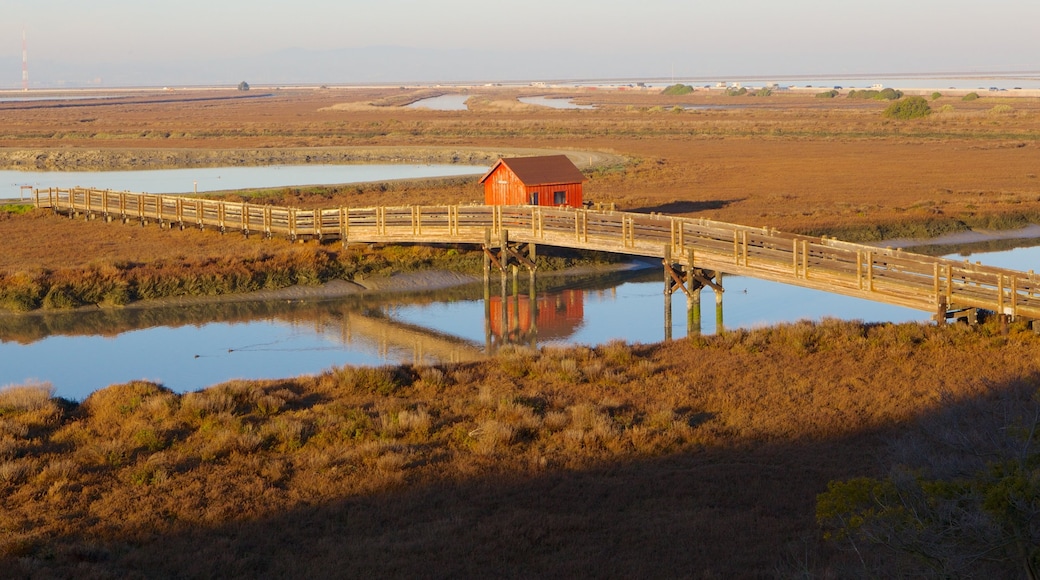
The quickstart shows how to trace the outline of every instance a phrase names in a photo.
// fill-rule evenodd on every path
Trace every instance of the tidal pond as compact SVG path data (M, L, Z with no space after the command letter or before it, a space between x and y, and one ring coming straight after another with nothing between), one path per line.
M564 98L552 98L544 96L537 96L533 97L519 97L518 100L522 103L535 105L558 109L585 110L593 110L597 107L593 105L582 105L574 103L572 99Z
M19 198L22 194L20 186L68 188L77 186L158 194L169 194L296 186L305 186L311 184L339 184L402 179L410 179L482 174L488 167L457 164L367 164L333 165L312 164L308 165L293 165L115 171L26 171L0 170L0 198Z
M422 108L445 111L464 111L468 110L466 102L471 95L466 95L446 94L444 95L422 99L407 105L406 108Z

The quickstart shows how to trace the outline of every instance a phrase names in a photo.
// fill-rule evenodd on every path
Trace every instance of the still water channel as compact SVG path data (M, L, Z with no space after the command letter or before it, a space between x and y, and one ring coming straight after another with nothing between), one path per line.
M723 307L717 312L711 291L704 291L700 328L688 328L684 294L672 296L672 321L666 326L662 275L658 266L634 264L626 270L578 280L540 278L533 298L522 275L517 294L495 290L486 299L481 285L447 291L376 298L356 295L334 300L246 302L159 308L131 308L85 312L0 315L0 387L35 380L52 383L58 395L80 400L102 386L139 379L153 380L182 393L238 378L275 378L317 373L332 366L435 362L476 359L508 343L532 345L600 344L616 339L645 344L685 336L690 332L715 333L721 328L753 327L803 319L838 318L896 322L929 320L928 313L742 277L726 277ZM43 187L83 184L101 188L172 192L191 191L196 180L200 191L317 183L343 183L384 179L482 173L486 168L455 165L379 166L366 165L172 170L131 172L34 173L0 172L0 185L14 187L26 183ZM1040 270L1040 246L971 255L972 261L1021 270Z
M440 96L421 99L406 106L406 108L424 108L433 110L450 111L465 111L469 109L465 102L469 99L469 95L446 94Z
M136 171L26 171L0 170L0 198L17 198L22 195L20 186L69 188L78 186L158 194L186 193L308 185L313 184L339 184L400 179L410 179L482 174L488 167L453 164L381 164L325 165L312 164L247 167L196 168Z
M635 264L628 270L575 280L540 279L533 300L522 275L515 297L510 282L503 296L496 281L487 300L481 285L439 292L374 298L354 295L335 300L246 302L178 307L0 316L0 386L35 380L51 382L59 395L80 400L101 386L138 379L154 380L182 393L237 378L275 378L317 373L332 366L438 362L472 360L509 343L537 346L578 344L597 345L616 339L648 344L698 331L688 327L685 298L680 292L673 296L671 330L666 329L662 274L658 267ZM710 335L722 328L748 328L804 319L834 318L897 322L929 320L929 313L732 275L724 280L726 290L721 311L717 311L711 291L704 291L700 332ZM1040 246L972 256L973 261L1025 270L1040 262Z

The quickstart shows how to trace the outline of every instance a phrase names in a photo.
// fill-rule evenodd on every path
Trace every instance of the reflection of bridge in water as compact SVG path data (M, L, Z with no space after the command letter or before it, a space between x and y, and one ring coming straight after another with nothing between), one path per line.
M425 328L396 321L377 314L354 311L344 312L338 338L345 344L351 344L360 339L375 346L380 357L385 360L403 360L409 358L416 364L427 364L439 362L467 362L485 358L486 354L481 348L463 339L444 334Z
M652 270L632 268L573 276L540 278L536 290L524 286L522 294L491 297L482 302L480 286L437 291L388 295L355 294L333 299L307 299L188 303L175 306L148 306L68 312L44 311L0 318L0 340L28 345L52 336L111 336L147 329L271 322L307 335L319 337L328 344L341 345L353 351L370 353L380 360L419 364L478 360L505 344L535 344L548 341L566 342L583 324L585 293L590 292L611 292L616 285L631 281L646 281ZM436 317L420 316L405 323L393 314L401 307L451 303L469 303L467 313L484 312L483 324L479 316L460 328L456 319L442 326ZM283 338L254 347L244 347L232 342L218 347L220 352L244 352L252 350L292 352L301 348L295 341ZM329 350L311 341L303 349ZM262 329L252 337L265 336Z

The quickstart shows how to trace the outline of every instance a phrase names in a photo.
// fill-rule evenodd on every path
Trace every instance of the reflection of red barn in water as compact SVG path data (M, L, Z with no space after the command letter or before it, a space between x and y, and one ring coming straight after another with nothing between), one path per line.
M541 341L559 340L569 338L582 325L584 310L584 291L576 289L572 289L536 297L534 303L536 307L536 316L532 316L531 299L525 295L505 297L505 310L502 296L490 296L490 327L492 334L507 342L524 342L536 337Z

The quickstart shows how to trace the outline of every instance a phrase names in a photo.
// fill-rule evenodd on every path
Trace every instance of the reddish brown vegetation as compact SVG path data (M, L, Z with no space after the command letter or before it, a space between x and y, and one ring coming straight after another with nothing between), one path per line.
M759 576L808 570L841 578L854 569L853 561L818 542L813 521L814 498L831 479L879 473L879 444L939 408L943 394L957 401L1037 377L1040 342L1032 333L1016 332L1006 339L966 327L876 326L829 322L796 324L637 348L615 343L598 348L507 352L487 363L440 367L332 370L317 377L259 383L234 382L181 396L143 382L101 389L78 406L64 404L31 387L0 395L0 548L11 571L118 576L148 569L150 574L293 575L520 575Z
M76 406L27 390L0 395L0 565L10 574L113 577L157 575L661 576L746 577L808 573L844 578L856 572L855 560L819 542L812 510L828 480L880 473L885 442L940 406L943 392L964 399L1037 379L1040 343L1030 332L995 337L990 330L828 323L804 324L635 348L622 345L504 354L487 363L439 368L335 369L313 378L223 385L181 396L141 383L108 387ZM669 113L669 104L747 104L720 97L665 97L635 93L595 96L611 105L599 111L552 111L498 104L509 94L478 95L470 112L431 112L365 105L407 100L397 91L314 91L239 102L6 110L0 143L13 148L42 148L75 158L77 148L139 149L144 157L162 156L152 148L226 149L343 146L549 147L608 150L630 156L632 164L589 170L587 198L620 206L816 232L852 231L863 237L1025 221L1040 211L1036 166L1040 107L1035 100L1015 99L1013 113L990 114L993 103L975 102L907 124L882 120L882 103L790 96L762 97L745 109ZM13 250L0 258L5 276L33 276L44 270L100 271L122 263L195 265L219 263L231 270L256 257L314 256L324 248L212 234L71 221L38 215L0 220L0 232ZM458 203L467 185L423 189L348 188L331 192L285 192L302 203Z

